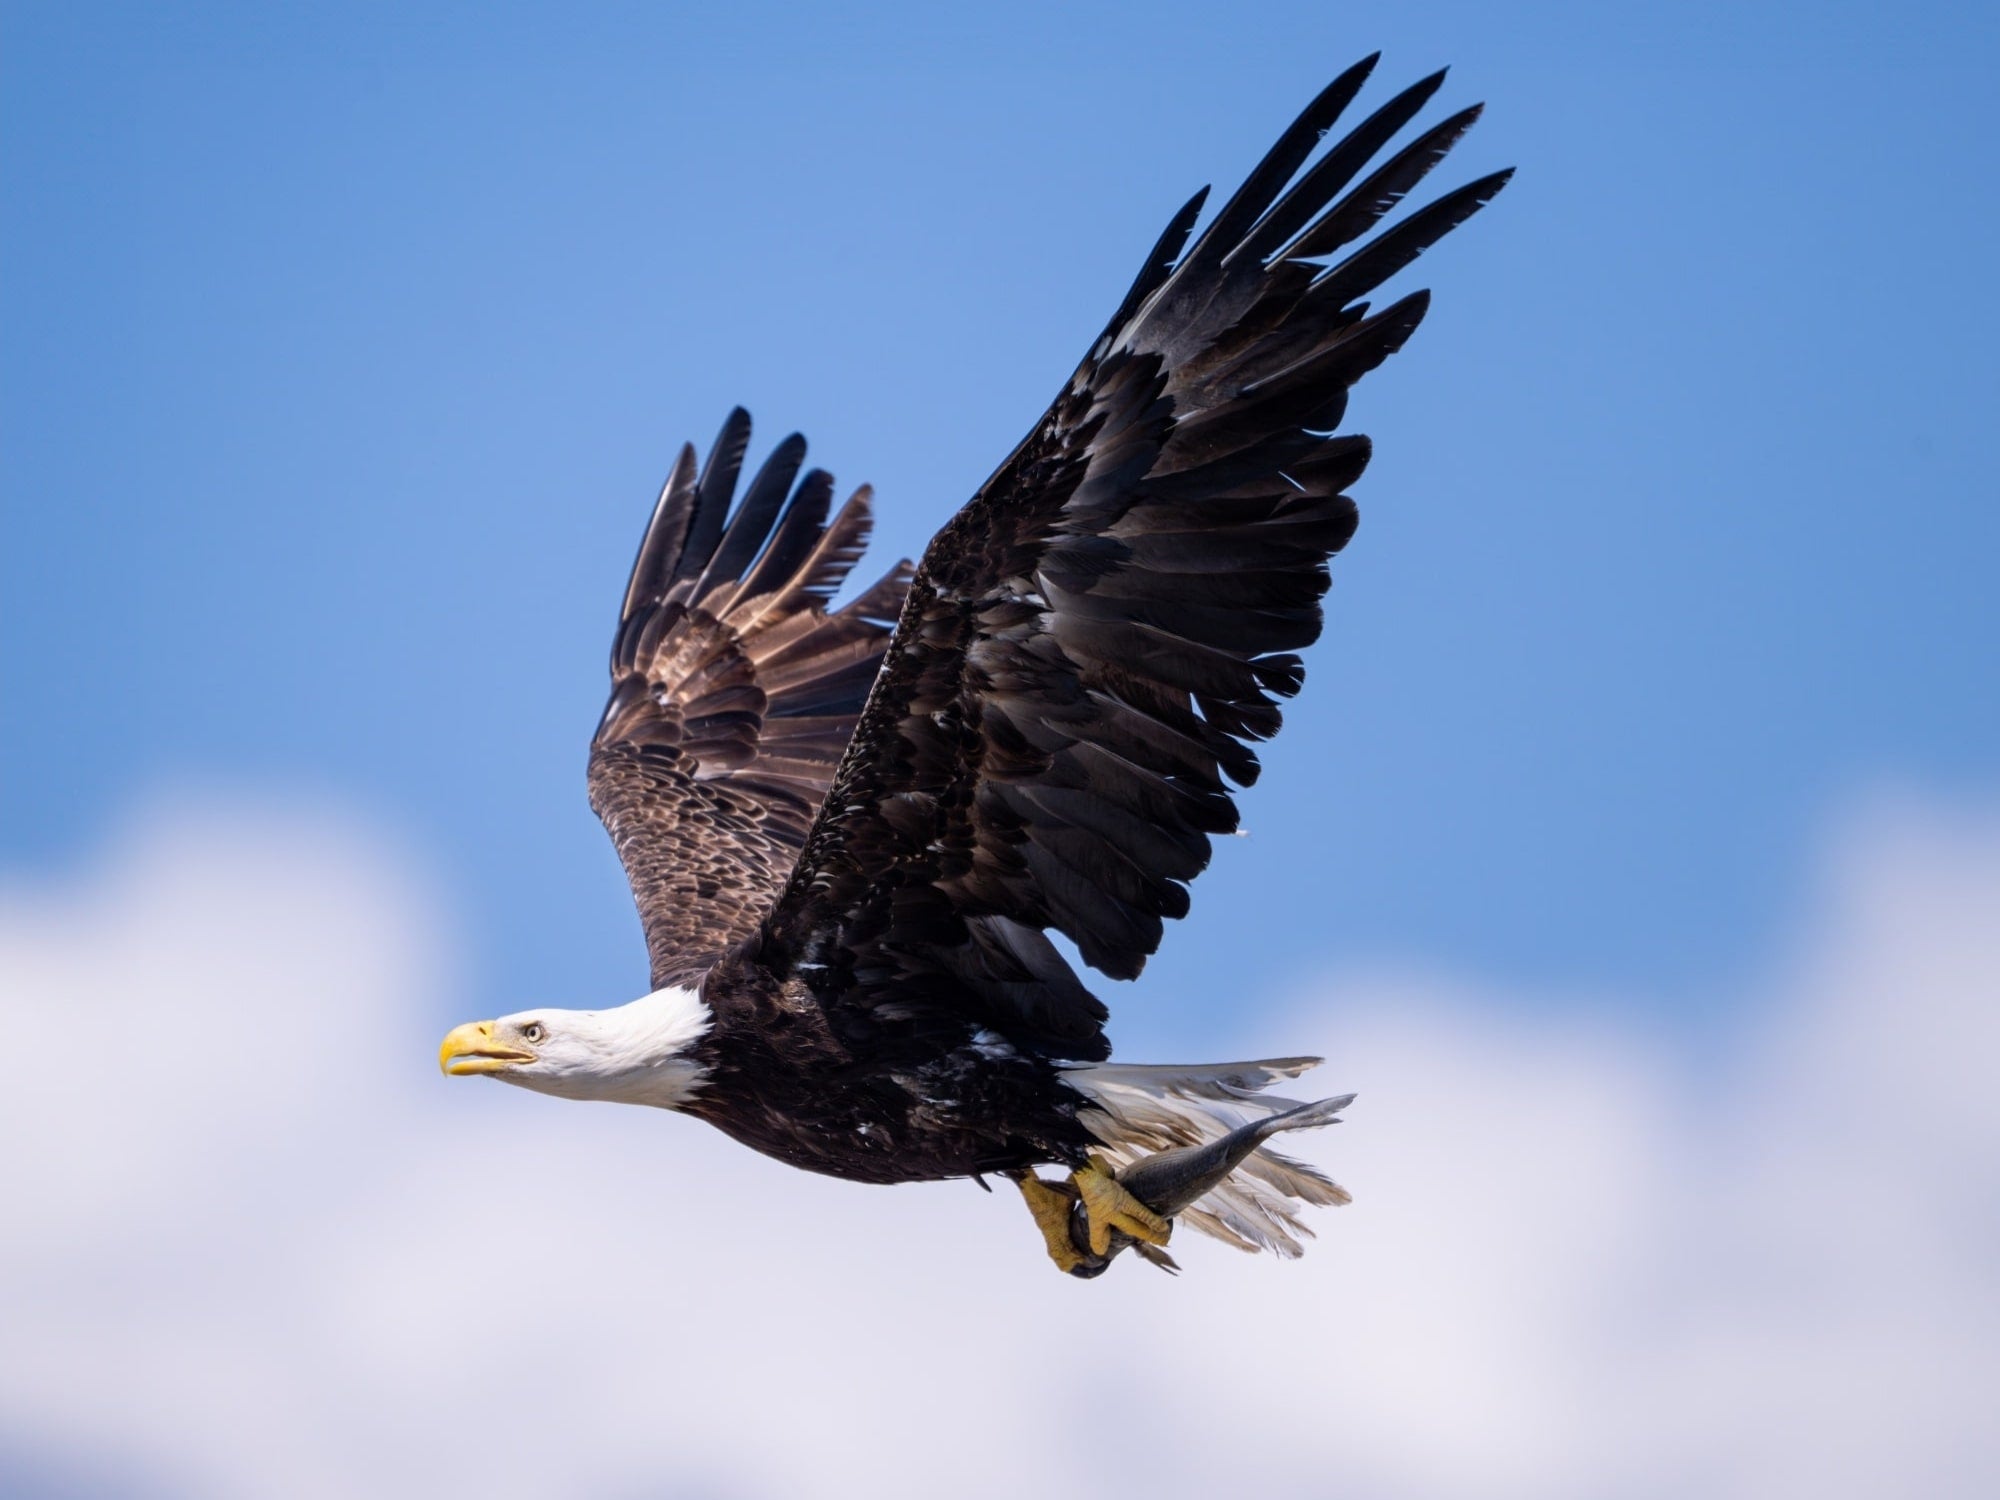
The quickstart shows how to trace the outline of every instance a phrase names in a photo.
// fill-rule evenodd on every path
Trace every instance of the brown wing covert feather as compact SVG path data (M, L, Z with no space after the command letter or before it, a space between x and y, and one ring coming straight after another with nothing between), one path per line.
M797 481L806 445L796 433L777 445L731 515L730 506L749 439L751 418L740 408L731 413L699 474L692 445L683 448L639 548L611 654L611 696L592 742L588 775L590 802L610 833L635 893L657 985L691 980L753 929L787 879L875 676L911 574L905 562L838 612L827 604L864 549L871 525L870 492L862 487L829 521L832 476L814 469Z

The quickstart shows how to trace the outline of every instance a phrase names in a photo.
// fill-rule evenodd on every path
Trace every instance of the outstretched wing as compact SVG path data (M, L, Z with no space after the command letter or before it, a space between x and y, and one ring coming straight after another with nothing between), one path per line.
M816 468L797 481L807 444L795 433L776 446L733 512L728 513L750 436L751 418L740 407L731 413L698 475L693 445L684 447L654 511L634 564L611 656L611 696L592 742L588 773L590 801L613 839L637 900L656 986L696 976L751 931L782 888L853 730L911 577L904 562L847 606L831 613L827 603L863 551L871 526L870 491L864 486L828 521L834 479Z
M1229 784L1249 786L1260 769L1251 746L1279 730L1279 702L1302 686L1300 650L1319 635L1328 558L1353 534L1356 510L1344 493L1369 458L1366 438L1328 436L1343 417L1349 387L1403 344L1426 312L1423 291L1373 311L1363 298L1495 196L1507 172L1453 190L1353 250L1477 119L1477 107L1449 117L1362 174L1439 87L1441 73L1399 95L1310 162L1328 129L1360 90L1374 57L1334 81L1303 113L1185 255L1202 195L1176 216L1105 331L1040 424L926 550L889 654L794 876L761 932L755 962L810 987L856 1043L890 1046L987 1028L1052 1057L1104 1057L1103 1011L1044 934L1066 933L1088 963L1112 977L1136 976L1211 856L1211 839L1238 826Z

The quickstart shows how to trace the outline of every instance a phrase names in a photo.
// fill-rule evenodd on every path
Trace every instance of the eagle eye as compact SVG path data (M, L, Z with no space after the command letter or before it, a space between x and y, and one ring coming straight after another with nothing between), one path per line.
M539 1023L529 1023L522 1028L521 1033L524 1039L530 1043L539 1043L545 1035L544 1027Z

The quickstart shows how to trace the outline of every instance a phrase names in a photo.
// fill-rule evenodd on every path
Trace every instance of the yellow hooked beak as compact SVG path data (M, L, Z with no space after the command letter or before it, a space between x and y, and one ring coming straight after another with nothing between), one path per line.
M450 1076L499 1072L517 1063L534 1061L536 1056L495 1038L492 1021L483 1021L458 1026L444 1038L439 1055L441 1069Z

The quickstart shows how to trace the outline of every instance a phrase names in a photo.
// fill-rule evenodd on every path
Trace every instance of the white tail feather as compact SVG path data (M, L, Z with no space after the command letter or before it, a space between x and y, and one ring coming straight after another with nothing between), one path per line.
M1275 1082L1295 1077L1320 1063L1316 1057L1191 1066L1106 1064L1076 1066L1065 1078L1097 1107L1081 1117L1119 1170L1154 1152L1207 1143L1246 1123L1297 1109L1301 1114L1276 1129L1309 1128L1331 1123L1352 1096L1305 1107L1297 1100L1262 1092ZM1268 1249L1287 1259L1304 1253L1298 1237L1313 1235L1297 1214L1299 1204L1329 1206L1349 1203L1350 1194L1315 1168L1260 1146L1223 1181L1179 1215L1195 1228L1246 1251Z

